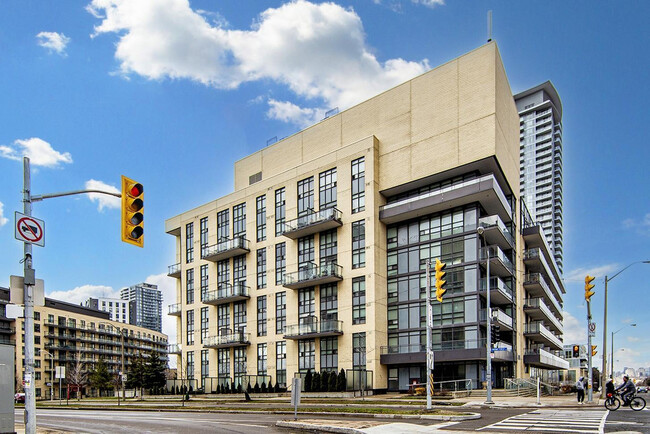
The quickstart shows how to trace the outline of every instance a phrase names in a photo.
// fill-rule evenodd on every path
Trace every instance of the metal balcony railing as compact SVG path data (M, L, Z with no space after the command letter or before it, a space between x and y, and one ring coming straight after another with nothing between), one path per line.
M294 336L317 335L339 335L343 333L342 328L342 321L336 320L324 320L322 321L316 321L300 324L288 325L284 333L285 337Z
M232 285L228 283L222 283L217 290L210 291L206 293L203 299L203 303L214 304L218 304L221 302L228 302L235 298L240 299L249 298L249 287L239 283Z
M180 303L176 303L174 304L170 304L168 307L168 314L171 315L180 315L182 310L181 304Z
M250 333L232 333L230 334L226 334L215 336L211 336L207 338L204 342L204 346L209 347L232 346L242 345L246 345L250 344Z
M168 268L168 276L179 276L181 272L181 264L179 263L174 263L176 264L169 265Z
M215 260L225 259L225 258L239 254L242 254L250 251L250 242L245 237L239 236L232 239L226 239L219 242L218 243L204 248L201 255L202 259Z
M305 286L321 283L327 283L342 280L342 266L332 262L322 266L318 266L314 264L302 267L299 271L286 274L284 279L283 286L296 289Z
M284 222L283 235L292 238L308 235L314 231L321 231L321 226L326 225L330 227L334 227L342 225L341 219L342 215L341 211L335 208L328 208L312 212L303 216ZM313 227L313 230L308 229ZM294 235L298 233L301 235Z

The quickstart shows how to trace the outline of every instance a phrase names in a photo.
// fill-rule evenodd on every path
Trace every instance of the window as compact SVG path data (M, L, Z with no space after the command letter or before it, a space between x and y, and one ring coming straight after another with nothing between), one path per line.
M257 250L257 289L261 289L266 288L267 284L266 267L266 248L262 248Z
M320 338L320 364L321 372L328 371L337 372L338 368L338 337L331 337L327 338Z
M257 336L267 336L267 300L266 296L258 296L257 299Z
M366 369L366 338L365 331L361 333L353 333L353 368L357 368Z
M229 238L229 210L227 209L217 213L217 233L218 243Z
M208 246L208 217L205 217L200 219L200 240L201 254L202 258L205 254L205 251Z
M208 307L202 307L200 312L201 318L201 339L200 341L202 345L206 339L207 341L209 330L209 320Z
M226 334L230 332L230 304L224 304L218 306L218 323L219 335Z
M332 229L332 230L320 233L319 238L319 253L320 265L323 266L328 264L337 262L337 234L336 229Z
M315 339L308 339L306 340L298 340L298 356L299 372L305 373L309 370L315 370Z
M286 291L276 293L276 334L284 334L286 326Z
M193 304L194 302L194 269L190 269L186 270L186 304Z
M365 266L365 225L363 220L355 222L352 223L352 269L360 268Z
M235 333L239 333L241 330L244 334L246 331L247 314L246 309L246 301L239 302L233 303L234 313L233 324Z
M286 217L285 191L285 188L281 188L275 191L275 235L277 236L281 235L284 231L284 225Z
M230 278L229 267L229 260L228 259L217 262L217 283L218 289L225 285L229 283Z
M207 298L209 280L208 273L208 266L206 263L205 265L201 265L200 270L200 275L201 279L200 286L201 284L200 291L200 297L201 301L203 301Z
M267 343L257 344L257 375L261 376L263 375L267 375Z
M319 210L336 207L337 201L337 180L336 167L319 174Z
M246 285L246 260L245 255L241 255L233 258L233 282L236 286L236 284L240 284L244 286Z
M193 223L190 223L186 224L186 263L192 263L193 261Z
M194 352L192 351L188 351L187 354L186 360L186 364L187 378L190 379L194 379L195 374L194 373Z
M218 378L228 378L228 381L230 381L230 349L218 349Z
M314 235L303 237L298 239L298 264L299 270L306 266L313 265L314 261Z
M366 210L365 209L365 161L364 157L362 157L352 161L351 165L352 173L352 214Z
M309 178L299 181L297 185L298 189L298 218L314 212L314 181L313 177L309 177Z
M276 343L276 381L282 388L286 387L286 349L286 341L280 341Z
M209 377L209 355L208 350L201 350L201 387L204 388L205 386L205 378Z
M299 324L308 324L314 321L315 317L315 292L313 286L312 288L300 289L298 294L299 298L298 304L299 314Z
M247 366L246 349L241 347L236 347L238 348L234 348L234 379L236 384L241 384L242 376L246 374Z
M366 320L366 298L365 281L365 277L361 277L357 278L353 278L352 283L352 320L353 324L365 324Z
M336 321L338 316L337 311L338 304L337 297L337 286L334 282L333 284L321 285L320 290L320 314L321 322L328 321ZM325 324L321 325L325 327Z
M256 218L257 240L258 242L266 240L266 196L264 195L256 198Z
M277 285L283 285L286 268L286 243L280 243L275 245L275 272L276 276L275 280Z
M245 237L246 227L246 204L242 203L233 207L233 238L240 237Z
M194 310L190 310L186 312L186 339L187 345L193 345L194 343Z

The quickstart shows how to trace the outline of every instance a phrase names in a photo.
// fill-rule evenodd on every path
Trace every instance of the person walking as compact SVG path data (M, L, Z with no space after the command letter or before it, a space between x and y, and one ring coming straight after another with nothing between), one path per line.
M575 385L577 392L577 400L579 404L583 404L584 402L585 390L584 381L584 377L580 377L578 381L577 381Z

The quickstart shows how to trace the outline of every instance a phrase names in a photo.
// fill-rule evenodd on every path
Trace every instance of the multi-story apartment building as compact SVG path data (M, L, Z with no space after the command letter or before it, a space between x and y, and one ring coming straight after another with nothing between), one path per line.
M160 332L162 331L162 295L160 290L158 290L157 285L146 283L140 283L121 290L120 294L121 300L129 300L129 322L130 324Z
M15 331L12 325L12 320L7 317L6 306L9 302L10 298L10 293L8 288L4 288L0 287L0 344L10 344L12 341L12 336Z
M562 105L558 94L551 82L546 82L514 96L520 118L520 187L521 195L534 221L540 224L559 270L562 273L563 261L563 186L562 141Z
M587 378L588 374L588 365L587 363L588 359L586 345L572 344L570 345L563 345L563 350L562 357L568 362L569 366L567 370L559 371L560 377L560 381L565 384L573 384L581 377ZM574 347L578 347L578 353L576 358L574 352Z
M249 375L270 376L274 383L286 384L294 376L309 371L344 370L373 373L369 389L405 390L413 381L426 381L426 342L425 269L427 260L441 259L446 265L447 292L442 303L433 301L433 342L436 380L470 379L476 388L485 380L487 317L500 326L501 338L491 360L496 386L506 377L534 375L566 363L550 351L561 350L561 320L553 309L561 302L562 284L547 263L550 253L539 228L529 218L525 227L520 221L518 113L495 42L488 44L236 162L234 192L167 220L166 232L175 238L177 257L168 274L177 279L177 303L169 306L169 314L178 316L178 364L180 374L192 379L242 382ZM488 287L492 305L485 303Z
M91 297L84 302L84 306L110 313L110 320L125 323L129 323L130 317L129 312L130 302L126 300L111 298L93 298Z
M166 361L168 348L167 335L140 327L110 320L109 313L53 299L45 298L45 306L34 306L34 316L35 370L33 379L36 398L67 397L67 381L63 380L61 396L57 385L52 389L46 384L54 382L59 385L55 376L56 366L65 366L68 374L76 366L85 371L92 370L96 362L101 358L106 362L111 373L118 374L121 370L123 356L126 372L137 353L146 356L156 351ZM24 332L17 332L11 337L16 346L16 378L17 390L21 389L24 361ZM24 330L24 321L22 317L11 322L16 331ZM87 394L95 393L89 386L85 386L83 392Z

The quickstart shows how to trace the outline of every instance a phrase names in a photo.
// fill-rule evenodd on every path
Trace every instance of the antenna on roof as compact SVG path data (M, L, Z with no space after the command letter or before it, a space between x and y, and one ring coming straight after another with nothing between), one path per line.
M266 143L266 146L268 146L277 142L278 141L277 136L275 136L273 137L268 139Z
M492 10L489 10L487 14L487 41L488 43L492 41Z

